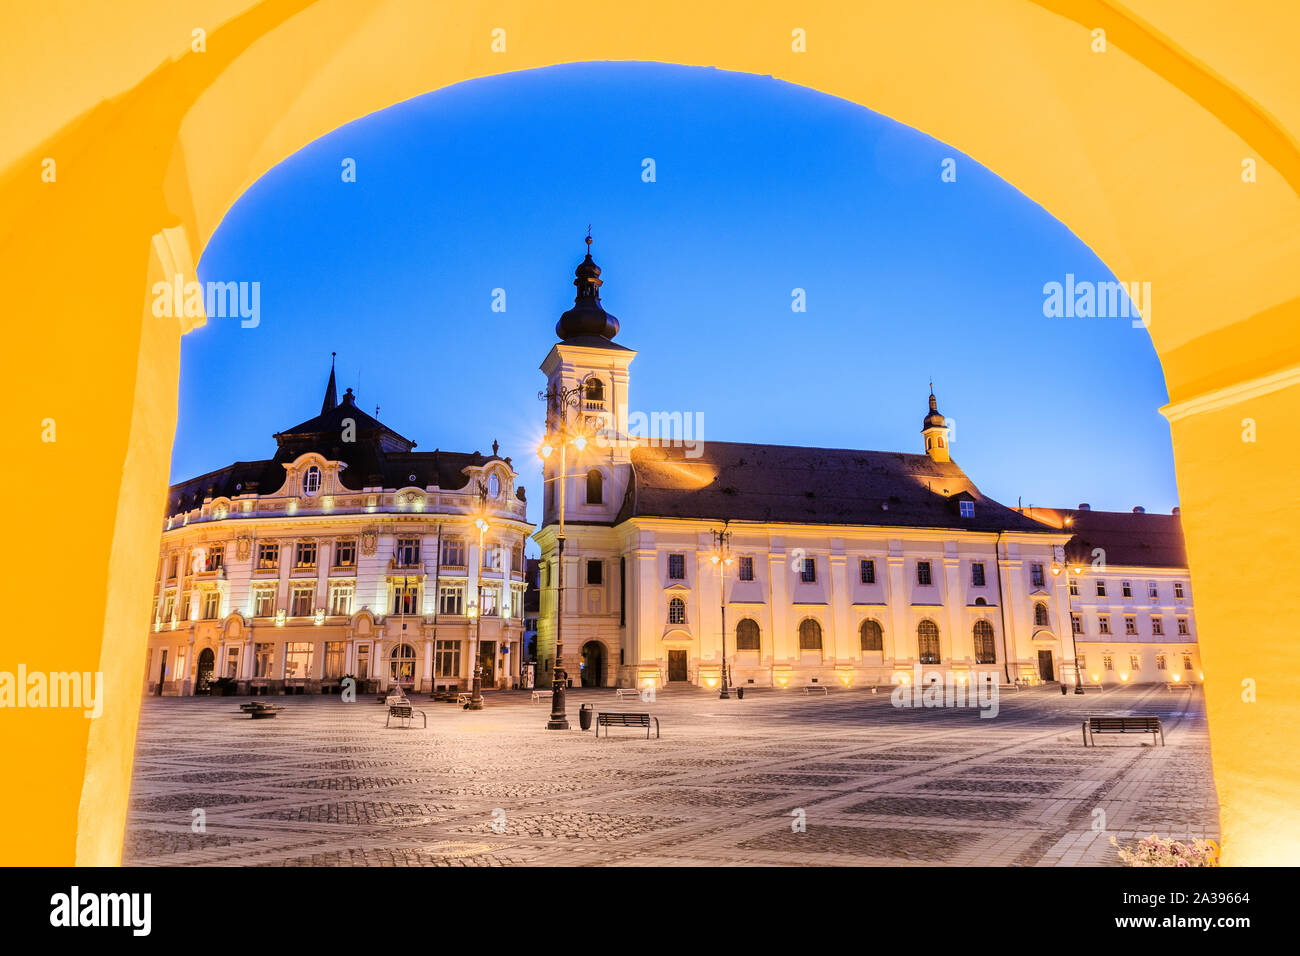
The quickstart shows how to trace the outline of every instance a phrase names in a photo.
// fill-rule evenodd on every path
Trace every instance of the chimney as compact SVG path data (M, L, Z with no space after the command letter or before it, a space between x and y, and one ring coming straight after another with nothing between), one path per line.
M1142 506L1135 506L1133 509L1133 513L1138 514L1144 514L1146 509Z
M1090 503L1080 503L1077 508L1077 510L1082 511L1090 511Z

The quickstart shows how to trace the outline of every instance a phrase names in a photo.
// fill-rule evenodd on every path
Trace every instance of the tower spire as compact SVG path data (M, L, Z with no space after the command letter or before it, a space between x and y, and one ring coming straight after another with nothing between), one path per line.
M556 327L557 336L563 341L578 336L597 336L612 340L619 331L619 321L613 316L606 312L600 300L599 291L603 283L600 277L602 271L592 258L590 250L592 240L590 226L586 238L587 252L583 261L576 269L574 284L576 291L574 307L562 315Z
M922 433L924 437L926 454L937 463L951 461L949 448L950 432L946 419L937 409L937 402L931 380L928 402L928 413L923 420Z
M336 352L331 352L331 368L322 406L321 411L322 414L331 410L337 406L337 396L335 370L335 362Z

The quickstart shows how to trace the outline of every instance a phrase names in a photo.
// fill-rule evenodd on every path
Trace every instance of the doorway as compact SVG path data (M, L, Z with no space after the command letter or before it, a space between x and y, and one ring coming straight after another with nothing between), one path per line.
M668 682L683 682L688 680L688 669L687 664L688 660L687 651L683 650L668 650Z
M194 691L195 695L208 695L211 691L211 684L215 663L214 653L211 648L204 648L200 653L198 658L196 683Z
M162 649L159 677L155 696L163 696L163 688L167 673L167 663L168 649Z
M599 687L604 686L604 670L605 648L600 641L589 641L582 647L580 683L582 687Z
M1041 679L1049 682L1054 680L1053 658L1051 650L1038 650L1039 675Z
M479 648L479 664L481 668L481 686L485 688L496 688L496 641L480 641Z

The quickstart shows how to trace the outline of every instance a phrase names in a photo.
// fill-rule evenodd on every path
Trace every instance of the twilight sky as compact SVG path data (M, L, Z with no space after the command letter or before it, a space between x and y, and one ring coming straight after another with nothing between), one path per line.
M591 222L604 306L623 323L617 342L641 352L631 367L631 411L703 412L705 439L919 452L928 381L933 377L941 411L956 422L952 455L984 492L1006 503L1165 511L1177 504L1163 380L1149 336L1127 318L1044 318L1044 283L1114 278L1093 253L1044 210L957 150L858 106L770 78L659 64L588 63L480 79L408 101L334 131L269 172L231 209L199 263L203 281L260 281L260 325L246 330L237 319L215 319L183 339L180 417L172 464L173 481L275 452L273 434L318 412L333 350L338 352L339 391L352 386L361 406L426 450L488 451L497 438L529 491L531 520L538 520L541 361L554 341L554 323L573 300L572 278ZM940 181L943 158L955 157L957 182ZM357 182L342 182L342 159L356 159ZM807 312L791 311L794 288L806 289ZM506 312L491 311L496 288L506 290ZM645 158L654 159L656 182L641 180Z

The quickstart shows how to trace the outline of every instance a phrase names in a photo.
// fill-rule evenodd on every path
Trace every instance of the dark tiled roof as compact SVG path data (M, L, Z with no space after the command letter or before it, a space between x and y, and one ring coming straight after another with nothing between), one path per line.
M570 345L619 351L631 351L631 350L600 335L576 335L564 340L563 344Z
M1072 519L1070 526L1076 533L1066 547L1068 561L1089 567L1094 561L1094 549L1102 548L1108 565L1169 568L1188 568L1180 515L1174 515L1066 509L1033 509L1026 512L1051 527L1062 528L1065 517Z
M1009 530L1046 533L1049 529L981 494L956 463L938 463L923 454L736 443L710 442L700 445L701 457L687 458L685 448L638 447L632 451L633 479L616 522L636 516L793 523L950 528L983 531ZM958 506L961 497L975 502L975 516L961 519Z

